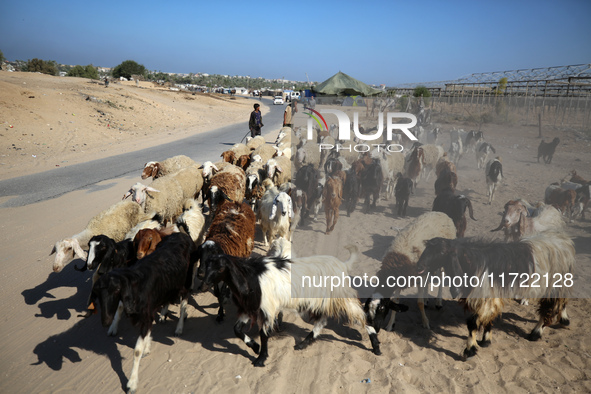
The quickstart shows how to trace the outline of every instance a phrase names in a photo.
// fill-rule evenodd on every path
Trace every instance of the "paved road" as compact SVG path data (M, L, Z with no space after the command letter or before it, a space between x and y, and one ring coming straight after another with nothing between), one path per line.
M180 154L186 155L199 162L220 160L220 153L241 140L248 130L248 111L245 115L246 122L228 126L166 144L133 152L51 170L36 174L0 181L0 197L15 196L5 202L0 207L18 207L58 197L69 192L82 189L104 188L109 186L95 186L98 182L123 177L135 178L139 175L145 162L152 160L160 160ZM276 133L282 125L284 106L274 106L271 99L265 99L264 103L270 106L270 112L263 117L263 134L270 133Z

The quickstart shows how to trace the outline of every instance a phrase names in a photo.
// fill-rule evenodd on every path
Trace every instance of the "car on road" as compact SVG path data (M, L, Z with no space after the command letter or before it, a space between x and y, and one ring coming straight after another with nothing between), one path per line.
M284 100L283 100L282 96L275 96L274 99L274 105L277 104L281 105L284 104Z

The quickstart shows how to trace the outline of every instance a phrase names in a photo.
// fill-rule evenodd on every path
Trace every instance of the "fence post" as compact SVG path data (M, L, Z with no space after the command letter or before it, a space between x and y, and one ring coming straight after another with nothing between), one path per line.
M538 138L542 138L542 115L540 112L538 115L538 119L539 133Z

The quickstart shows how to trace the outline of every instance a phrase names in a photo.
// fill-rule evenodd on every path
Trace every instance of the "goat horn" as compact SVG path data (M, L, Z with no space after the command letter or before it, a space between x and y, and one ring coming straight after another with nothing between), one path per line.
M496 229L490 230L491 232L495 232L500 230L503 229L503 222L502 220L500 224Z

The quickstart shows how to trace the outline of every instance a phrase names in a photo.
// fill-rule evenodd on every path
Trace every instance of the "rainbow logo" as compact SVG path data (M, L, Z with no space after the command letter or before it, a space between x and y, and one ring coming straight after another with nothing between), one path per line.
M310 108L304 108L311 111L311 113L305 113L317 122L320 127L321 131L323 127L322 125L323 122L326 131L327 129L328 131L328 127L326 122L324 118L319 112L314 110ZM316 114L322 121L322 123L320 121L317 117L312 114L312 113Z

